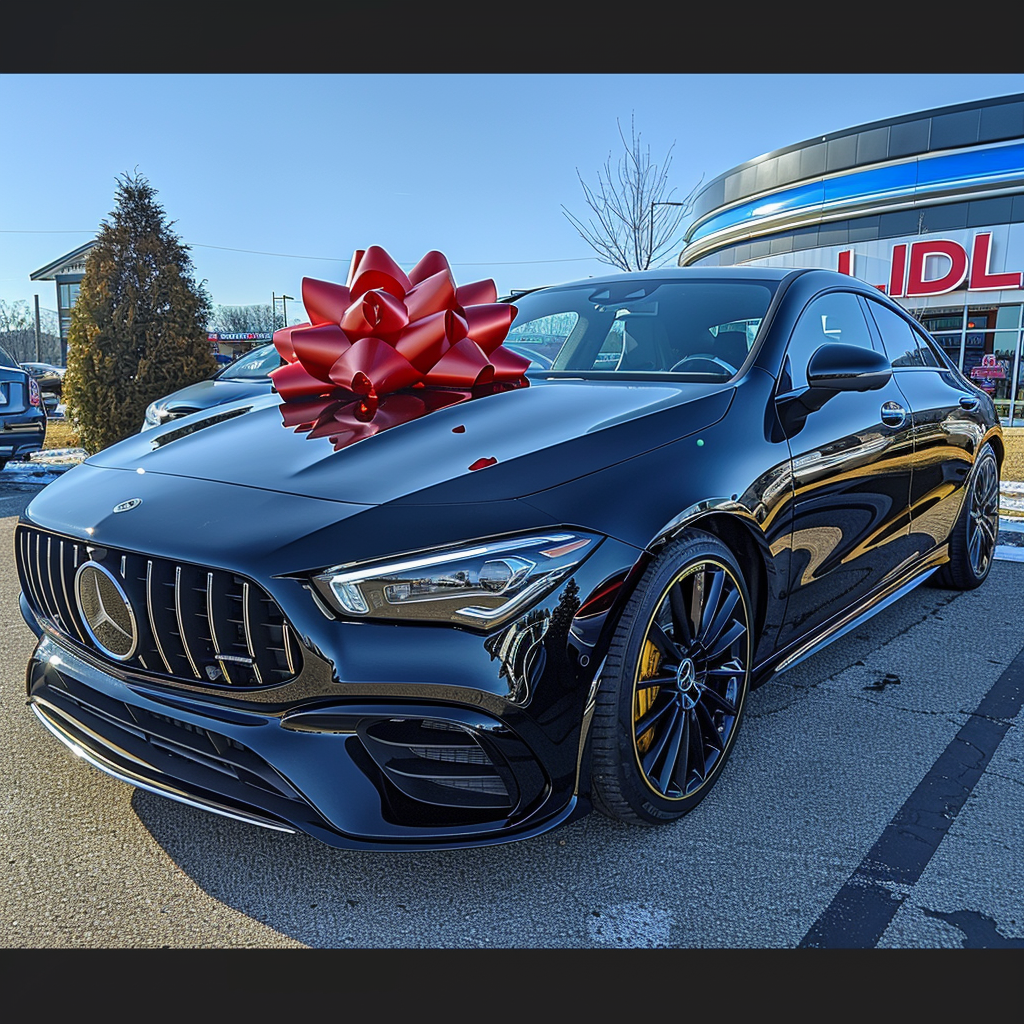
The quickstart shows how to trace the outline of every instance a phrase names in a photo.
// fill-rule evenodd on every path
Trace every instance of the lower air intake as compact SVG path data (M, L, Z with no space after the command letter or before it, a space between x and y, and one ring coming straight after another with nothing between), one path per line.
M467 809L510 811L517 803L518 793L511 770L497 751L490 748L484 737L470 728L438 720L424 719L380 719L359 725L358 735L367 751L390 782L407 797L432 806Z

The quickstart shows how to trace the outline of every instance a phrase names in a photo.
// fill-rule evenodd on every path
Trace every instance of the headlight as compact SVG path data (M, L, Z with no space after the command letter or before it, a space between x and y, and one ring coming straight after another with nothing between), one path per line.
M573 571L600 544L600 536L576 531L556 531L413 554L387 563L337 565L313 578L319 594L340 614L359 618L452 623L484 629L496 628L540 599Z
M163 421L157 409L155 402L147 406L145 411L144 422L141 429L144 430L159 426Z

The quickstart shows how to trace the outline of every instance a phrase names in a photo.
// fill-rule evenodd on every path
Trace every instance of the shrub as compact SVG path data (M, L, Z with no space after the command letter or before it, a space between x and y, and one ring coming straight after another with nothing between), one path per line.
M203 286L195 282L189 250L172 230L151 186L143 176L125 174L117 179L116 205L109 218L101 222L96 244L90 252L69 327L67 365L63 391L67 415L83 447L91 454L139 431L147 405L155 399L210 375L217 368L205 330L211 302Z

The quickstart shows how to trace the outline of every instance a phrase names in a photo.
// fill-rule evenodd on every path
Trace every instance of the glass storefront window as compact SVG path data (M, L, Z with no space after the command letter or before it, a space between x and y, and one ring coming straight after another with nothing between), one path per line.
M932 335L955 365L959 366L959 362L961 341L961 335L959 331L954 334L936 334Z
M924 315L918 317L923 326L931 333L943 331L960 331L963 324L963 316L962 311L956 314Z
M1017 329L1020 325L1021 305L1007 305L997 308L995 326L997 329Z
M987 353L982 363L972 375L973 379L991 395L995 403L997 413L1005 420L1009 415L1009 409L1018 334L1017 330L992 332L988 339L991 343L991 352Z

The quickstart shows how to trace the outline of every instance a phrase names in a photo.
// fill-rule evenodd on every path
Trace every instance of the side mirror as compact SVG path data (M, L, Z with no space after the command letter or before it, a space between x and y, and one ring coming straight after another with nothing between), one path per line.
M891 362L883 355L870 349L841 343L826 343L813 352L808 363L807 372L808 385L804 390L783 396L778 406L781 427L785 436L792 437L802 429L808 414L818 411L831 399L841 392L864 392L881 388L892 378Z
M807 369L808 386L813 390L823 389L831 392L846 391L864 392L881 388L892 378L892 368L888 359L880 353L863 347L837 343L828 343L817 349L810 358Z

